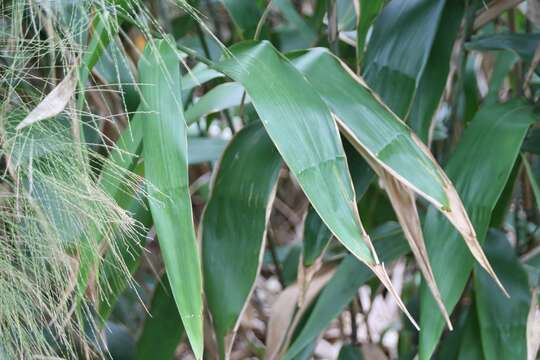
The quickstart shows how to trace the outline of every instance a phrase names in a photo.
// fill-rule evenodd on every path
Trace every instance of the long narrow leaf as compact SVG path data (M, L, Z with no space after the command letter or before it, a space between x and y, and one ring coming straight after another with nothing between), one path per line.
M435 205L450 221L462 235L469 248L477 260L490 274L496 281L496 275L492 270L476 238L474 229L459 197L452 184L435 160L425 145L411 132L409 128L374 96L360 78L356 77L349 69L325 49L314 49L294 59L295 64L305 73L309 80L322 96L334 113L340 127L351 142L379 173L387 172L404 186L411 189ZM328 78L333 79L329 83Z
M175 300L194 353L197 359L202 358L203 349L202 288L202 278L198 248L195 236L189 190L186 126L180 101L181 88L178 56L167 40L159 40L148 44L139 64L140 77L142 82L143 108L147 114L143 134L145 163L145 176L151 184L149 203L168 277Z
M521 144L528 128L536 119L530 107L519 101L491 105L480 110L464 133L463 137L445 169L456 186L474 225L480 244L484 240L489 224L492 211L509 177L519 152ZM447 309L450 313L460 297L473 266L473 261L465 245L457 240L460 236L436 209L430 208L424 226L424 234L433 271ZM429 359L433 353L443 328L444 319L435 312L437 306L431 297L426 286L421 287L421 325L419 354L421 359Z
M241 316L251 293L262 262L267 226L282 161L280 156L260 123L254 123L243 128L233 139L225 151L217 169L210 198L203 215L201 228L203 253L203 263L206 297L213 322L221 358L226 358L230 352Z

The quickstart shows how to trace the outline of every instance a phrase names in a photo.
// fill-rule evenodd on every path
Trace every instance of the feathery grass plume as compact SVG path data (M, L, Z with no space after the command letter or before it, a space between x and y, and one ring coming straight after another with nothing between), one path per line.
M122 189L136 189L141 181L136 176L111 164L97 152L102 144L107 144L106 134L102 130L105 123L115 123L119 115L110 109L99 109L100 105L109 103L95 98L107 96L107 92L98 89L93 94L73 94L65 109L51 119L42 119L19 131L15 128L78 63L84 55L95 12L113 10L112 5L104 1L81 1L65 2L18 0L0 4L0 279L0 359L31 358L42 356L56 356L74 358L100 352L99 345L91 344L90 338L95 337L96 325L90 314L91 302L77 308L75 299L81 254L101 260L105 250L116 255L127 238L139 232L138 224L104 191L96 179L100 168L106 164L117 170L114 174L122 179ZM113 256L116 266L129 276L120 256ZM74 100L78 96L85 99L83 107L77 107ZM78 133L82 121L85 134Z

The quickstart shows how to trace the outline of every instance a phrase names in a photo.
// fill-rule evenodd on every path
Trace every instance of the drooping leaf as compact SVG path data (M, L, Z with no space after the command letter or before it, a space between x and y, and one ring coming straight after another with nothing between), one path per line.
M149 203L167 273L175 300L196 359L202 358L203 347L202 290L202 278L198 247L195 237L189 189L186 128L180 96L181 90L179 61L176 53L167 40L158 40L148 44L139 64L139 68L142 85L142 103L146 116L143 136L145 163L145 177L153 185L149 190Z
M250 296L261 265L268 221L282 161L280 156L260 123L254 123L243 128L233 139L225 151L217 169L210 198L203 215L201 228L202 234L203 263L206 297L213 322L221 358L226 358L230 352L242 313Z
M514 101L503 104L496 104L482 108L471 122L446 167L447 174L453 181L470 216L480 242L484 240L490 220L491 213L507 181L518 154L520 146L528 128L535 120L535 116L529 106L519 101ZM424 225L424 234L432 268L447 310L451 312L456 304L464 288L473 264L473 260L463 242L456 241L460 236L436 209L429 208ZM437 305L428 293L427 287L423 285L421 289L421 326L419 355L421 359L429 359L435 348L443 328L444 320L435 310Z
M307 214L304 225L303 246L303 265L307 267L312 266L322 253L324 248L326 247L332 235L330 231L323 222L315 210L311 207L310 207Z
M360 78L356 77L346 66L325 49L314 49L301 56L292 55L295 65L301 69L332 110L340 128L345 135L381 177L387 172L402 185L413 190L433 204L443 213L460 232L475 257L492 276L496 278L476 239L475 233L458 195L450 181L434 159L427 147L411 132L409 128L374 96ZM331 76L332 82L326 81Z
M372 37L369 42L365 57L365 65L364 75L367 82L373 89L396 114L403 118L408 112L422 74L428 59L446 1L438 1L422 0L408 1L392 0L385 7L378 17L373 27Z
M527 358L527 343L526 339L527 327L527 320L531 295L529 287L527 274L515 255L514 250L508 241L505 234L492 229L488 234L484 248L495 270L511 296L511 298L505 297L494 284L484 271L476 267L475 271L474 284L476 304L483 350L486 359L508 359L512 358L523 359Z
M220 70L243 85L251 99L269 135L315 209L332 232L350 251L367 264L374 266L378 263L368 236L362 226L355 204L355 196L347 166L345 156L336 125L326 105L301 74L289 63L267 42L244 42L234 46L230 49L234 57L223 60L219 65Z
M176 349L184 333L182 322L178 312L176 304L166 274L164 274L159 282L156 286L149 309L149 314L145 320L142 328L142 332L137 342L137 360L169 360L173 358Z
M323 332L335 317L339 315L357 293L358 288L373 276L368 267L359 262L354 256L347 256L339 265L335 274L322 291L307 319L289 348L284 359L292 359ZM381 261L390 262L407 253L409 249L398 224L388 223L376 229L373 233L373 237L376 250L381 256Z

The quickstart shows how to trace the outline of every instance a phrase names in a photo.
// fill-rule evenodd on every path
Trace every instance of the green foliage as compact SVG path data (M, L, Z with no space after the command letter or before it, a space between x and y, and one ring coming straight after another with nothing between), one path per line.
M538 322L540 188L540 137L538 129L540 35L534 5L483 4L479 1L325 0L155 0L8 0L0 3L0 287L0 359L165 359L190 357L210 359L408 358L431 359L534 359L540 342Z

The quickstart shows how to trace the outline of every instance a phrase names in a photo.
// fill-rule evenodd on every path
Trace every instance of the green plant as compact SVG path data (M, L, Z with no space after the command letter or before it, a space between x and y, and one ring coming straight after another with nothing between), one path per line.
M169 359L173 357L299 359L312 357L430 359L535 359L540 341L537 291L540 266L537 229L539 214L537 106L540 46L534 1L519 7L513 0L484 4L479 1L288 0L156 1L131 0L65 1L10 0L0 4L0 167L0 358L60 358Z

